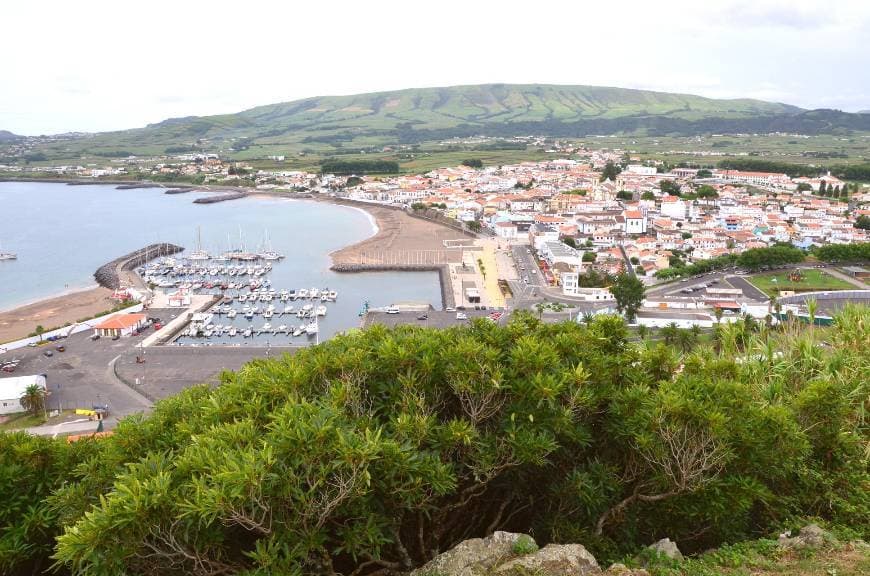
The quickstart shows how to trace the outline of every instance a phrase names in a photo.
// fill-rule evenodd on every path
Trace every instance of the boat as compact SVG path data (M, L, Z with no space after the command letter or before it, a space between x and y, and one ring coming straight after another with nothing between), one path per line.
M303 288L296 293L297 298L303 299L308 298L309 293L307 289Z
M235 318L237 314L237 312L235 309L228 311L228 318L231 319Z
M312 288L310 289L309 290L309 296L311 299L315 299L319 298L320 294L320 290L316 288Z
M330 290L328 293L329 300L334 302L335 301L337 300L337 292L334 290Z
M263 332L267 332L271 330L272 328L271 324L267 322L263 325L263 326L261 330Z
M292 305L286 305L283 310L283 314L291 314L295 313L295 307Z
M297 337L303 334L304 332L304 327L300 326L293 329L292 336Z
M322 305L319 305L315 310L316 317L317 316L325 316L327 313L327 307Z
M288 328L286 324L281 324L277 329L276 333L283 333L287 332Z
M231 327L228 334L229 334L230 337L235 337L237 334L237 330L235 327Z
M264 318L268 319L273 317L273 311L267 309L263 314Z
M201 228L197 227L197 249L191 252L187 257L188 260L197 261L210 260L211 257L206 251L202 250L200 229Z
M253 332L251 328L246 328L242 336L246 338L249 337L253 336Z
M305 327L305 333L309 336L313 336L317 334L319 330L318 325L316 321L313 321L308 323Z

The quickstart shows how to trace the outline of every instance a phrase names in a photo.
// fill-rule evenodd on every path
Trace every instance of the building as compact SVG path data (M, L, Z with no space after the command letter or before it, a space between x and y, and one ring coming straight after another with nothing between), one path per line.
M597 301L601 302L614 301L615 299L612 293L607 288L591 287L593 288L579 287L579 272L574 271L572 272L563 272L560 277L563 294L571 296L578 296L587 301Z
M144 325L146 318L146 314L136 313L130 314L120 314L107 319L94 327L95 334L104 337L127 336L131 335L134 331L140 328Z
M638 210L629 210L624 213L625 221L625 234L645 234L647 230L646 218L642 212Z
M43 375L33 375L0 379L0 415L20 413L25 411L21 404L20 400L29 386L36 385L45 390L46 388L46 377Z

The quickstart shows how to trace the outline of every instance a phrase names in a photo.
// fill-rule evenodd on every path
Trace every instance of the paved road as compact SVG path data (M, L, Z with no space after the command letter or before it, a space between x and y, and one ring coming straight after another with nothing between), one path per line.
M545 286L543 276L538 267L536 260L530 252L531 248L527 246L512 246L512 253L521 281L528 280L527 284L531 286Z

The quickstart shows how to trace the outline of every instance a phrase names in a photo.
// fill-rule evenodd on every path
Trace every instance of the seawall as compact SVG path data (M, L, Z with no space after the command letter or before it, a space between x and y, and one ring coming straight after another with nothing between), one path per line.
M116 259L98 268L94 275L98 284L106 288L115 289L120 287L119 272L123 270L131 270L155 258L178 253L185 249L176 245L165 243L157 243L143 248Z

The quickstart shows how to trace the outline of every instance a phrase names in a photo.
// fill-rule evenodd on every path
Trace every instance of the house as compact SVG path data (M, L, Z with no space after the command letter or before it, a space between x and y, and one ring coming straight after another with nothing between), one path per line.
M95 334L104 337L127 336L131 335L134 331L140 328L144 325L146 318L146 314L136 313L130 314L120 314L107 319L94 327Z
M45 390L46 388L46 377L43 375L33 375L0 379L0 415L20 413L26 411L21 404L20 400L29 386L36 385Z
M624 214L625 221L624 224L626 234L645 234L647 230L646 222L646 218L642 212L638 210L627 210Z
M562 272L560 278L563 294L573 296L578 296L587 301L614 301L615 299L612 293L606 288L583 288L579 287L579 271Z
M517 225L512 222L508 221L498 222L495 225L495 231L497 236L501 238L509 239L513 239L517 238L517 234L518 230Z

